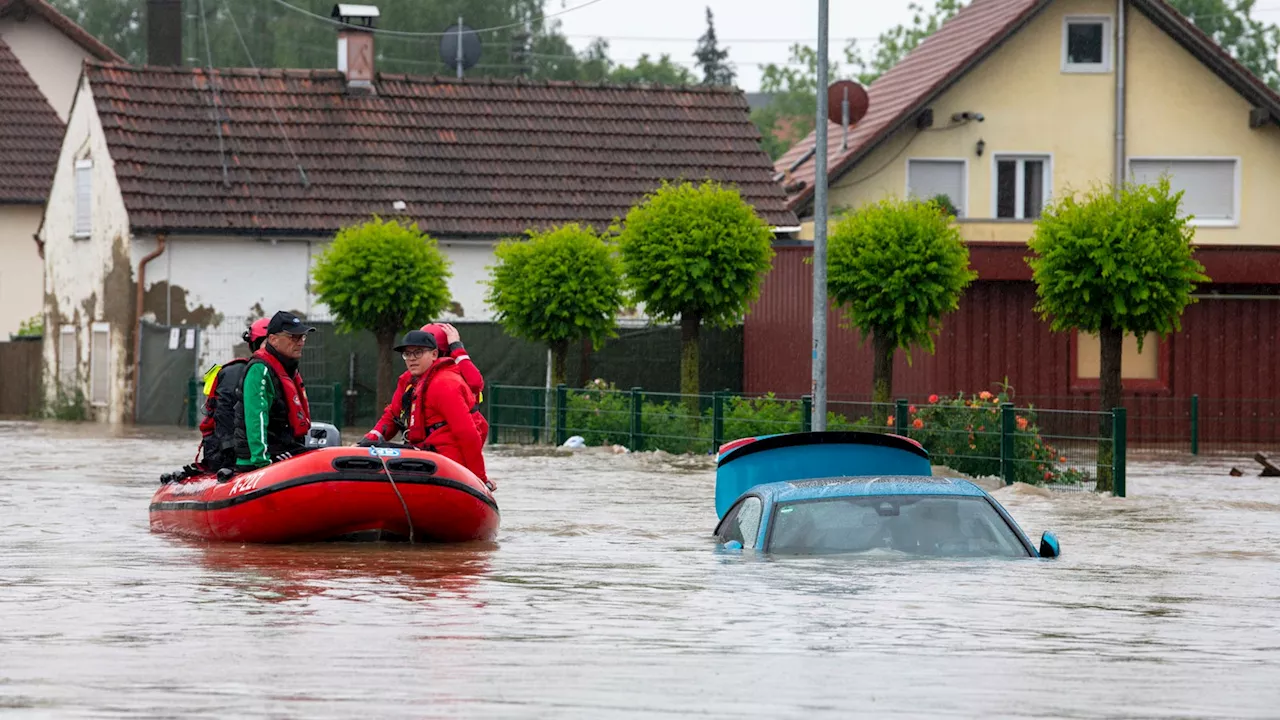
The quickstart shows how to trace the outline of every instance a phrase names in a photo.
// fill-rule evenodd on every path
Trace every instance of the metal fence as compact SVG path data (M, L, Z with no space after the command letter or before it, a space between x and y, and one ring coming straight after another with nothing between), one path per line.
M996 476L1008 483L1021 481L1062 490L1093 490L1101 476L1111 478L1116 496L1125 495L1126 411L1050 410L986 401L963 404L913 404L904 399L893 403L835 401L828 404L827 429L894 433L915 439L929 450L933 461L972 477ZM726 441L740 437L811 430L811 401L807 398L748 397L722 392L694 396L607 388L575 389L496 385L485 391L491 443L563 443L571 436L581 436L587 445L622 445L633 451L660 450L677 453L711 453Z

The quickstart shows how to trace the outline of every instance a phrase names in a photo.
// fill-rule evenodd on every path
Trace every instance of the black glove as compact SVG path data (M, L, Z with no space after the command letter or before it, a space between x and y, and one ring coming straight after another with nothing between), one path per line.
M377 444L377 441L365 438L356 443L356 447L371 447Z

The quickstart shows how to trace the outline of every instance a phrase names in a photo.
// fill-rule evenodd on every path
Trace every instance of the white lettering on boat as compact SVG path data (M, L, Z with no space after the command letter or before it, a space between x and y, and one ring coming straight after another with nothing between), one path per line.
M236 479L232 486L229 494L233 495L252 490L256 488L258 483L266 472L262 470L245 474Z

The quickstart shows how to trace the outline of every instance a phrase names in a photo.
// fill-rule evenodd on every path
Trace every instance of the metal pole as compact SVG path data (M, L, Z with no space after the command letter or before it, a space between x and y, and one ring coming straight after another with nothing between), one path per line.
M463 19L461 15L458 18L458 32L456 54L456 75L459 80L463 77Z
M813 327L812 382L813 412L811 425L814 431L825 431L827 411L827 259L827 172L828 108L827 92L828 80L828 20L829 0L818 0L817 89L814 216L813 285Z

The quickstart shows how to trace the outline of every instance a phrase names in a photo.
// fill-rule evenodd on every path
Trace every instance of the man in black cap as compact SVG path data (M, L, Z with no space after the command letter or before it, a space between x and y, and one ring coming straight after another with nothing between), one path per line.
M309 405L298 366L308 334L316 330L291 313L279 310L268 323L266 341L255 353L245 372L236 414L235 446L237 459L237 469L246 470L265 466L276 460L286 459L305 447L305 440L310 427Z

